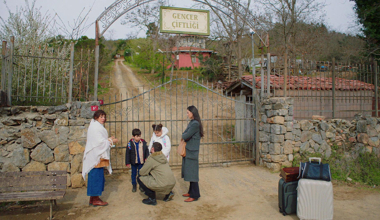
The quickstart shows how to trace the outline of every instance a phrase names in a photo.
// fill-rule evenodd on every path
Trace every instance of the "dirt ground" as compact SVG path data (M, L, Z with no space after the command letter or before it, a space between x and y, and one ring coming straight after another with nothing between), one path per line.
M54 219L100 219L187 219L191 218L196 219L298 219L296 215L283 216L278 210L278 186L279 174L251 164L241 164L228 167L206 167L200 168L200 187L201 197L197 202L185 203L182 194L187 192L188 184L181 179L179 166L173 169L177 182L174 191L175 195L173 200L168 202L162 201L164 195L157 195L158 202L157 206L149 206L141 203L145 196L139 192L131 193L130 172L118 172L111 175L106 175L106 183L105 190L101 198L110 204L105 207L93 207L88 205L89 197L86 196L86 188L76 189L68 189L64 198L58 201L58 207L53 207ZM334 219L377 219L380 214L380 194L378 189L355 187L334 183ZM41 220L46 219L49 215L49 206L47 202L40 202L35 204L23 205L10 204L0 208L0 219L4 220L23 219L28 220L32 219Z

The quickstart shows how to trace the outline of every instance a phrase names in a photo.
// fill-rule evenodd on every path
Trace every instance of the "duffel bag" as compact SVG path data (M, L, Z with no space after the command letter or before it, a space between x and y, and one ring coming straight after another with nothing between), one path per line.
M329 164L325 164L321 163L321 158L311 157L313 158L309 158L309 162L304 163L300 162L299 178L303 178L310 179L318 180L331 181L331 174ZM319 162L312 162L313 160L317 160Z

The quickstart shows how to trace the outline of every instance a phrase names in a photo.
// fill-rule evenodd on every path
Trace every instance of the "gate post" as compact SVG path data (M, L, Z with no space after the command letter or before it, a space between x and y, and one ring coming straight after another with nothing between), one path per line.
M5 93L6 78L5 80L6 74L6 51L7 41L3 41L2 44L2 65L1 86L1 91L2 89Z
M374 68L373 66L374 72L375 77L374 75L375 86L375 95L374 93L375 97L375 117L378 117L378 69L377 62L375 59L374 64Z
M14 49L14 36L11 36L10 56L9 62L10 61L9 67L8 78L8 106L11 106L11 102L12 86L13 69L13 65Z
M98 83L98 77L99 59L99 30L98 21L97 19L95 24L96 28L95 45L95 67L94 84L94 101L97 101Z
M333 120L335 118L336 106L336 102L335 85L335 58L332 58L332 116Z
M70 61L70 67L69 84L69 94L68 103L71 103L72 102L72 98L73 82L73 71L74 55L74 42L71 42L71 46L70 48L71 52Z

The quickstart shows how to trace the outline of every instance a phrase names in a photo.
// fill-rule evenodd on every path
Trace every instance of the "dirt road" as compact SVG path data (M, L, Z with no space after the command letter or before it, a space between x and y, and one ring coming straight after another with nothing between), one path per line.
M186 192L189 184L180 179L180 169L174 170L177 181L174 191L175 195L173 200L168 202L162 201L163 195L158 195L158 203L155 207L142 204L143 194L131 192L130 174L126 172L115 173L107 176L105 190L101 198L110 203L107 207L88 207L88 198L86 194L86 188L78 189L69 189L63 200L58 200L58 208L54 208L54 219L76 219L80 220L87 219L95 220L124 219L231 219L298 219L296 215L284 216L278 211L277 185L279 178L278 173L272 173L266 169L249 164L244 165L236 165L229 167L208 167L200 169L200 187L201 197L198 201L191 203L185 203L181 194ZM357 187L350 187L334 183L334 219L377 219L380 214L380 192L372 189L361 189ZM42 220L47 218L49 214L49 206L47 202L37 205L17 205L0 208L0 219L5 220L22 219L27 220L31 219Z

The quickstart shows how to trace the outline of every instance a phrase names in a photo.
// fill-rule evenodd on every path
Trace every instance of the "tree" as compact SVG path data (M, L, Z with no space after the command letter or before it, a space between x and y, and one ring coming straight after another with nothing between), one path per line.
M358 18L358 22L363 25L361 29L364 35L363 37L366 41L367 45L368 53L371 56L375 56L379 57L380 55L379 51L380 47L380 3L378 0L350 0L355 2L356 4L354 8Z
M297 31L299 30L296 26L302 23L320 22L322 21L315 21L319 14L323 12L324 4L316 0L259 0L259 3L264 6L265 12L272 15L272 20L267 20L267 22L274 23L277 27L279 31L278 34L282 42L284 58L285 62L286 61L290 50L295 63L296 57L302 53L297 49ZM285 63L285 70L287 67L287 61Z

